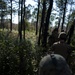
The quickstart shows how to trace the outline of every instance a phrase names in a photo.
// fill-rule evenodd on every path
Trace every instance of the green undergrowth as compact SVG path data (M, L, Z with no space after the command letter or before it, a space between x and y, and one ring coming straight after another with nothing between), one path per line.
M20 74L22 71L23 75L35 75L37 72L39 63L41 59L44 55L45 51L44 53L44 50L48 50L44 48L44 49L40 46L39 46L35 43L38 41L36 41L37 39L36 38L35 31L27 31L27 29L25 33L26 33L25 37L26 39L21 41L19 40L18 31L14 31L14 30L11 32L7 30L0 30L0 75L22 75ZM75 50L73 50L73 52L71 56L71 59L68 60L70 60L70 64L73 71L74 73L75 69L75 59L74 61L75 55ZM74 46L75 46L75 39L74 41L75 36L74 35L71 45Z
M31 37L34 36L33 32L32 35L30 31L30 34L28 31L26 35L26 40L22 40L20 43L18 36L18 32L16 31L17 32L13 31L12 32L6 31L4 31L0 30L0 75L20 75L20 74L22 70L23 75L33 75L35 73L34 70L35 69L34 62L35 59L33 58L35 58L34 47L33 43L35 42L35 38ZM32 40L29 39L31 38Z

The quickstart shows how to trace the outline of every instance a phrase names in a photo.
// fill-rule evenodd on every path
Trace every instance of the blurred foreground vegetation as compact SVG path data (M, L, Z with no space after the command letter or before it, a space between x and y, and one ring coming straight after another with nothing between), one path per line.
M26 40L22 40L21 43L18 38L18 32L16 31L8 32L10 31L4 30L5 31L0 30L0 75L20 75L20 73L23 73L23 75L35 75L37 74L38 66L40 60L43 55L44 57L44 50L48 50L47 49L43 49L40 45L40 48L38 45L37 47L35 33L34 31L26 31ZM75 56L75 51L73 51L72 55L71 53L71 58L68 60L70 60L71 68L73 71L74 73L75 69L75 58L74 60ZM75 47L75 36L73 36L73 39L71 45Z

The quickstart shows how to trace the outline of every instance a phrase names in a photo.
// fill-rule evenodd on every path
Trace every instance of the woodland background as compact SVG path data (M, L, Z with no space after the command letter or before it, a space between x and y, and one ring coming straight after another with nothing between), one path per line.
M67 34L68 37L66 42L72 46L73 47L73 51L70 55L69 60L70 64L70 68L71 68L74 74L75 74L75 0L33 0L38 4L35 6L30 5L32 4L26 5L25 2L26 4L26 0L0 0L0 75L37 75L38 70L39 62L44 55L46 55L46 53L49 47L48 44L48 38L54 28L57 27L59 28L59 31L64 30ZM18 24L14 24L12 21L13 17L11 16L16 13L18 13ZM31 14L31 10L33 10L32 12ZM7 17L10 16L9 18Z

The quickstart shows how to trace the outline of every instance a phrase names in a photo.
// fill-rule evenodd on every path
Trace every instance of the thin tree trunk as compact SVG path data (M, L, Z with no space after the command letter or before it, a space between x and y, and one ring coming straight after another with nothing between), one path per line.
M3 18L3 9L1 7L1 29L2 27L4 31L4 29Z
M22 27L20 19L21 12L20 14L21 2L21 0L19 0L19 4L18 15L18 22L19 20L18 25L19 23L18 29L19 33L20 41L22 40Z
M23 37L25 40L25 1L27 0L24 0L24 15L23 19L24 23L24 26L23 35L24 33Z
M20 37L20 42L22 39L22 31L23 19L23 12L22 14L23 10L23 0L21 0L21 26L20 30L21 28Z
M25 65L24 60L25 62L24 57L24 50L23 49L21 50L20 48L20 54L19 52L20 60L19 73L20 75L24 75L26 71L25 70ZM23 17L24 19L23 15L24 17L23 12L23 6L24 2L23 4L24 0L21 0L21 19L20 32L20 47L22 44L22 31L23 21L24 20Z
M72 2L71 5L69 13L70 13L68 18L68 22L69 22L70 16L71 13L72 15ZM68 25L67 23L66 30L66 34L68 30ZM73 3L73 0L72 1Z
M20 0L19 0L19 4L18 13L18 33L20 37L21 28L20 30Z
M46 5L46 0L44 0L43 5L42 13L41 22L39 33L38 44L39 46L40 44L41 34L42 28L44 24L45 17Z
M66 11L67 0L66 0L64 6L64 10L62 22L61 28L61 32L63 30L63 26L65 21L65 17Z
M38 33L38 26L39 14L39 10L40 4L40 0L38 0L38 8L37 17L36 28L36 36Z
M4 31L4 29L3 18L3 10L1 10L1 25Z
M53 5L53 0L50 0L50 4L48 9L46 18L45 29L44 31L42 44L45 48L46 47L47 41L48 31L50 18L51 12Z
M58 28L59 30L61 20L59 17L58 22Z
M10 27L10 31L12 31L12 0L11 1L11 22Z

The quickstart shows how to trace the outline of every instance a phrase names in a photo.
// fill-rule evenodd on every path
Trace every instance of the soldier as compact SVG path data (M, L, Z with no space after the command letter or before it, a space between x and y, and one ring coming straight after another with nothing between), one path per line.
M51 32L53 33L49 36L48 41L49 48L52 44L53 46L53 43L58 41L58 28L56 28Z
M71 50L71 46L66 43L67 36L65 32L61 32L58 37L59 39L59 41L54 43L51 48L51 51L55 53L56 54L60 54L61 55L66 59L68 59L69 53L70 55L72 48Z
M72 75L72 72L67 63L65 59L65 58L60 55L56 54L50 54L52 55L48 55L41 59L43 60L40 61L39 68L39 75Z

